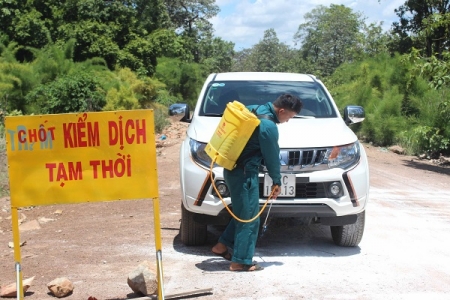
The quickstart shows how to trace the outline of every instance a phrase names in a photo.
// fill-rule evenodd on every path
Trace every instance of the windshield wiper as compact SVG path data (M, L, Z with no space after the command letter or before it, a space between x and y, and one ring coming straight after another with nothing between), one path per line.
M207 116L218 117L222 117L223 114L221 113L207 113L203 114L203 116Z
M307 116L301 115L298 115L294 116L294 118L298 118L309 119L314 119L317 117L313 116Z

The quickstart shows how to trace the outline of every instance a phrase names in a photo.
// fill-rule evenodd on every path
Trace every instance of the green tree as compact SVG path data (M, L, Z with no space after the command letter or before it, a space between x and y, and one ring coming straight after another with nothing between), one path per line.
M61 46L71 39L75 39L74 61L78 62L95 57L103 57L110 69L117 67L129 67L141 74L153 75L159 48L150 37L151 33L159 29L170 25L169 18L163 0L110 1L94 0L74 1L76 0L62 1L51 0L41 1L9 0L1 0L2 8L2 14L0 14L0 32L7 36L8 40L17 42L19 46L23 46L17 54L18 61L31 61L33 58L27 47L39 49L50 43Z
M380 24L375 23L371 23L367 25L366 23L362 24L362 30L363 34L361 44L360 46L364 57L371 57L388 52L388 47L389 41L391 37L389 33L384 32L382 26L383 22L378 23Z
M171 21L176 29L180 29L188 33L193 33L196 28L203 27L199 29L208 31L212 28L212 24L208 20L216 15L220 10L218 6L216 5L214 0L165 0L168 13ZM199 26L203 22L203 26Z
M38 48L42 47L48 43L51 36L51 29L48 25L48 15L45 14L49 11L48 5L43 1L38 2L22 0L0 0L0 32L6 35L9 41L13 41L22 46L28 46ZM20 57L19 61L24 59L24 53L16 53Z
M175 31L168 29L160 29L153 32L149 35L149 40L153 47L155 47L158 57L167 57L178 58L184 61L193 61L193 57L191 53L185 46L185 40L181 36L176 34Z
M268 72L283 71L281 65L283 58L280 54L282 50L280 49L284 46L280 42L274 29L265 30L263 39L253 47L252 58L254 61L255 71L262 72Z
M156 78L165 84L171 96L173 96L180 101L189 103L191 107L194 107L200 89L204 79L204 73L202 70L200 65L195 63L187 63L175 58L160 58L159 61L156 72Z
M61 48L52 44L40 49L28 48L35 58L33 61L21 63L16 60L16 53L20 47L13 43L1 47L0 64L0 95L3 99L7 99L7 105L3 109L9 112L15 110L20 111L25 114L51 112L56 113L61 106L56 99L59 95L66 98L60 101L66 101L70 98L75 101L82 101L78 98L85 92L77 92L75 87L92 89L92 82L96 87L95 92L92 97L85 96L84 99L90 99L91 104L65 104L66 109L73 109L90 108L97 110L102 107L101 101L97 101L97 91L101 90L98 80L102 80L105 76L99 74L109 72L103 59L91 59L81 63L73 62L74 41L70 41ZM67 94L60 90L64 88L64 84L67 84L67 89L72 89L71 93ZM47 102L46 96L50 97Z
M235 53L234 48L234 43L230 42L227 42L220 38L212 36L212 33L206 33L204 38L200 41L198 49L199 49L201 59L200 63L202 64L205 71L205 76L210 73L219 72L227 72L231 70L232 65L233 61L233 57Z
M173 26L184 40L184 45L192 55L194 62L199 63L203 59L202 54L199 48L201 41L211 35L213 31L212 24L208 21L219 12L219 7L215 4L215 0L165 0L168 13Z
M69 1L61 9L63 13L63 21L60 25L57 32L57 39L63 41L73 38L77 41L77 48L75 52L75 61L82 61L94 57L101 57L105 59L110 69L117 67L128 67L142 75L153 75L155 66L158 48L151 42L150 34L163 26L167 26L169 21L162 0L142 1L110 1L90 0L88 1Z
M434 54L440 59L443 51L448 50L450 39L449 22L444 20L449 18L448 15L450 11L450 0L407 0L404 4L399 7L395 11L400 20L399 22L394 22L392 31L399 37L400 44L397 49L402 53L406 53L410 51L412 47L423 50L425 56L429 57Z
M238 52L235 58L233 66L233 71L244 71L267 72L295 72L297 69L295 61L297 51L291 48L285 44L280 42L274 29L265 30L263 39L259 41L256 45L249 49L244 49Z
M136 14L136 21L139 26L143 31L147 33L151 33L157 30L170 28L170 18L167 12L166 5L164 0L134 0L131 5L135 8Z
M1 110L3 111L10 112L15 110L23 112L25 111L26 102L24 96L30 91L40 82L40 77L35 73L31 64L29 63L21 63L16 60L16 55L20 48L15 41L4 45L0 44L0 96Z
M304 16L306 22L299 25L298 30L294 36L294 39L301 44L301 51L304 59L307 60L316 66L321 74L325 76L332 74L337 67L344 62L355 60L355 49L358 49L358 41L361 41L360 32L364 21L359 12L355 13L349 8L342 5L331 4L330 7L320 5Z

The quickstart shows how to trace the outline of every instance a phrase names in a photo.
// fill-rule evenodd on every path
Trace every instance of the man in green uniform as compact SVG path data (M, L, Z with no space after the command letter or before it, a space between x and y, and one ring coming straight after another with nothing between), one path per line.
M286 122L300 112L302 104L299 98L290 94L283 94L272 103L259 106L248 106L248 109L258 114L261 122L250 138L237 161L236 167L230 171L224 168L224 178L230 190L233 212L240 220L250 220L259 213L259 183L258 174L262 159L273 182L273 192L272 199L276 199L280 191L281 179L279 155L280 151L278 143L278 129L276 124ZM231 261L230 271L250 271L263 270L261 266L253 263L253 259L260 222L259 218L251 222L241 222L232 218L216 245L212 248L212 252ZM234 249L232 254L228 252L228 248Z

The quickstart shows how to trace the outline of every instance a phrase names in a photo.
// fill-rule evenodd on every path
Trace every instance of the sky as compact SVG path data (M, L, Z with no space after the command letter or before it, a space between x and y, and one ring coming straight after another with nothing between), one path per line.
M393 22L399 20L394 11L397 8L406 2L406 0L303 0L216 0L216 4L221 10L217 16L211 19L214 29L214 35L221 38L225 41L233 42L237 51L254 46L263 39L265 31L271 28L275 30L277 36L280 41L290 46L295 47L293 36L297 32L298 26L304 22L304 15L320 5L328 7L332 4L343 5L350 8L355 12L360 12L366 19L366 24L383 22L383 29L388 30Z

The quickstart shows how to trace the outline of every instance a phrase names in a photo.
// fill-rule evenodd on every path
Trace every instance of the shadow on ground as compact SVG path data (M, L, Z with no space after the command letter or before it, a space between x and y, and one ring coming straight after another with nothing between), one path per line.
M433 172L446 175L450 175L450 168L448 167L441 166L435 165L431 165L427 163L418 161L416 160L403 160L403 164L404 166L420 170L426 171Z
M329 227L318 224L314 224L306 225L294 218L280 218L271 220L268 224L267 229L264 235L258 239L255 251L255 257L263 257L265 262L270 264L270 257L289 256L293 256L304 257L308 256L323 257L344 257L360 254L360 247L342 247L338 246L333 243ZM199 246L187 246L181 243L179 235L174 236L173 245L174 250L181 253L204 257L205 259L198 267L205 270L212 271L222 271L228 268L229 263L218 256L214 256L211 251L211 248L217 241L224 228L223 226L208 226L208 234L206 244Z

